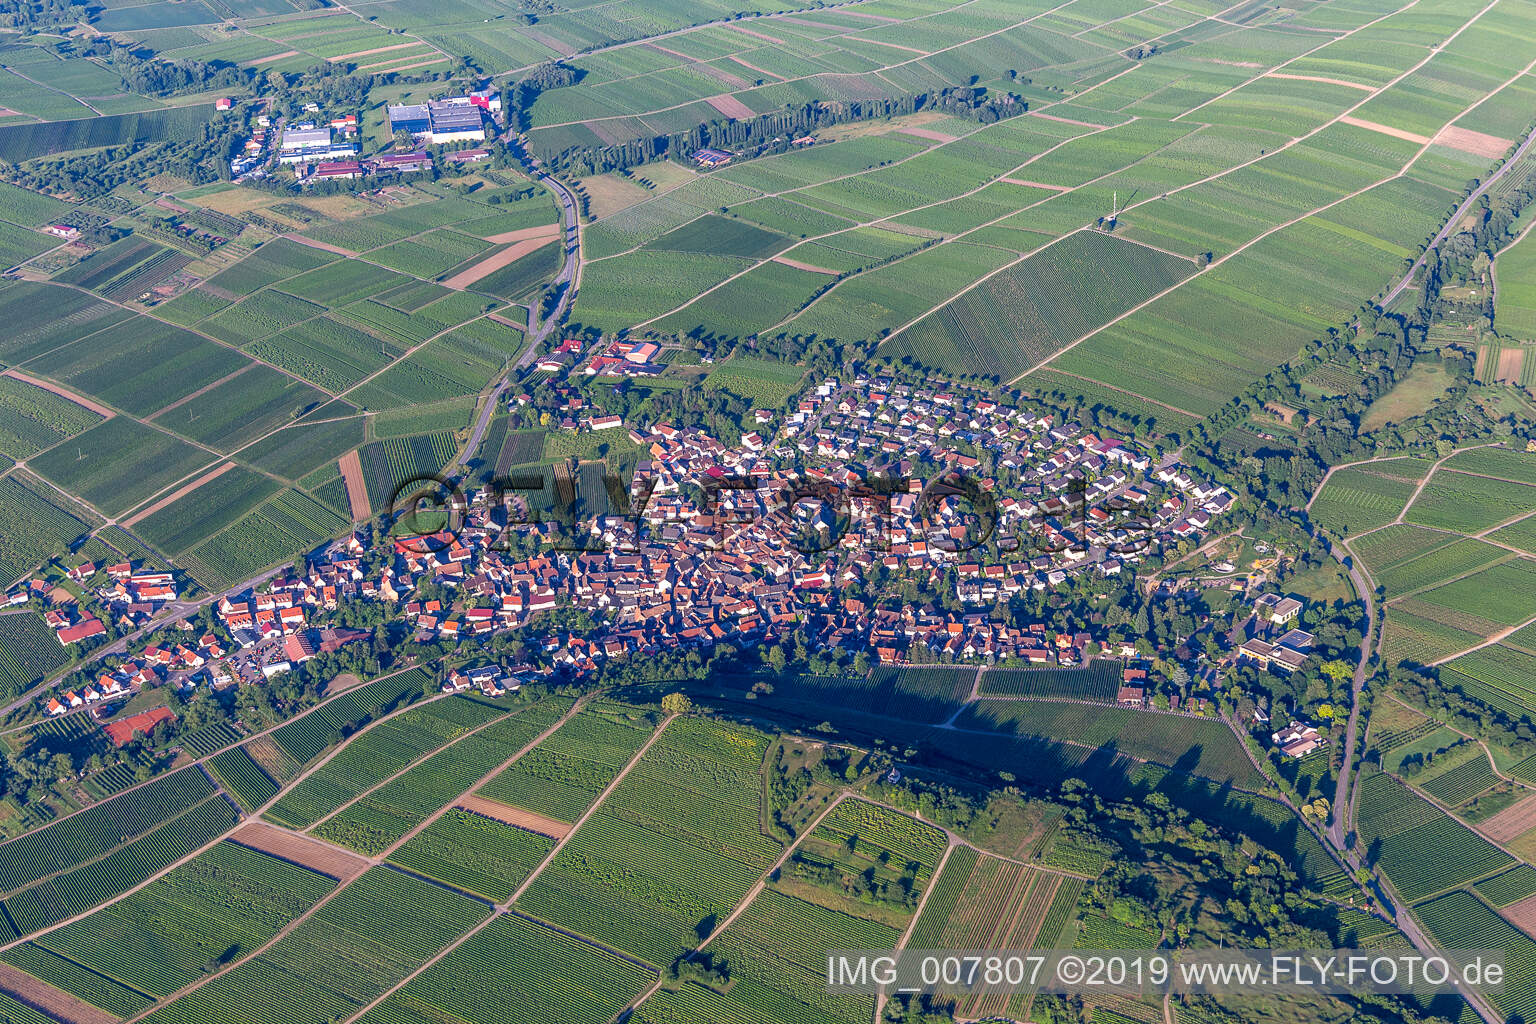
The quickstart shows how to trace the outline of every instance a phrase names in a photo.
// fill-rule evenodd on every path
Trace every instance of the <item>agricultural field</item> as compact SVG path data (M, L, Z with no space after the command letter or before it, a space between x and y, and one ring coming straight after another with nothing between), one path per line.
M70 659L42 618L33 611L0 616L0 693L20 694L54 671L69 663Z
M0 377L0 454L16 460L26 459L88 429L102 419L101 415L33 384L8 377Z
M826 677L801 674L773 677L774 692L762 699L804 701L831 706L856 706L872 713L934 724L942 723L955 714L969 697L977 676L976 669L967 667L923 666L890 667L882 666L871 671L867 677ZM745 679L739 685L750 686L755 680Z
M896 335L884 351L895 358L909 356L954 373L994 374L1008 380L1033 368L1066 346L1185 278L1196 270L1194 262L1099 232L1083 231L1072 235L989 278L933 314Z
M307 829L332 812L448 742L500 716L500 710L473 700L455 696L409 709L382 722L344 747L342 751L284 795L266 814L269 819L288 828Z
M486 723L367 794L313 828L314 835L373 856L395 846L418 824L467 791L532 740L542 730L554 724L568 707L562 700L555 699L519 708L509 717L502 717L502 710L478 705Z
M452 809L390 854L390 861L415 873L488 900L502 901L510 897L517 887L543 860L555 844L552 838L466 810Z
M1536 456L1525 456L1536 311L1528 237L1496 256L1493 316L1418 323L1432 278L1396 287L1424 251L1460 252L1477 219L1435 235L1473 181L1487 182L1530 126L1532 15L1518 0L1225 5L1144 0L917 0L526 3L276 0L105 1L94 6L19 4L0 60L0 473L0 590L95 613L107 596L61 576L86 559L173 568L193 601L235 590L356 530L388 549L386 510L396 485L426 474L526 473L574 487L587 512L611 511L603 476L652 456L625 433L565 430L611 397L637 425L714 425L744 408L787 412L808 381L878 377L881 359L966 397L1000 383L1047 402L1064 438L1127 435L1231 486L1230 450L1254 473L1316 472L1306 454L1368 459L1281 503L1341 544L1377 594L1383 671L1408 663L1512 723L1536 721ZM579 626L561 609L516 634L421 643L397 606L374 642L239 692L237 721L190 714L206 697L144 692L132 709L171 702L186 727L141 785L140 751L111 749L88 712L43 722L31 695L7 712L0 831L0 1019L99 1022L12 994L18 972L133 1024L859 1024L916 1011L824 989L828 948L1147 948L1227 924L1204 913L1170 924L1150 910L1201 849L1165 849L1168 873L1124 862L1147 822L1241 855L1198 868L1250 874L1190 894L1215 906L1280 878L1296 891L1246 933L1304 925L1363 946L1403 942L1314 829L1303 825L1223 717L1119 708L1120 660L1067 669L930 664L819 658L767 672L784 648L701 648L573 679L561 666ZM1482 745L1458 702L1445 722L1394 708L1374 689L1356 820L1362 855L1439 944L1502 949L1521 976L1494 1001L1511 1018L1536 1018L1536 944L1524 934L1536 873L1494 843L1536 854L1524 801L1536 769L1522 738ZM385 105L453 94L471 78L509 106L473 162L390 179L291 182L286 168L233 182L228 167L262 110L293 123L356 116L362 158L395 148ZM1066 587L969 609L921 594L919 616L1018 618L1120 640L1133 618L1170 660L1252 598L1217 586L1183 594L1143 629L1138 572L1088 562ZM667 370L655 379L512 372L520 357L594 334L660 340ZM362 579L400 584L401 601L494 602L565 556L513 569L477 559L457 581L417 564L391 576L370 552ZM18 698L76 657L22 601L0 620L0 694ZM1275 573L1309 600L1305 624L1330 652L1346 648L1347 573L1311 567L1312 550ZM1384 395L1361 401L1387 370L1351 328L1379 302L1421 360ZM1093 1024L1215 1023L1206 1002L1074 1005ZM939 457L1004 467L1032 497L1055 487L1002 462L1002 440L968 434L959 402ZM439 693L447 672L485 659L516 667L523 691L497 699ZM1237 489L1244 563L1259 535L1290 559L1304 534L1271 532L1272 505ZM1331 796L1345 754L1336 743L1280 771L1305 797ZM549 287L567 252L562 190L526 176L514 137L577 196L570 291ZM1052 1017L1027 995L958 997L957 1020ZM1331 665L1273 683L1267 709L1310 708ZM1525 159L1489 189L1490 226L1530 194ZM310 607L310 625L376 627L375 610ZM845 595L886 613L873 579L902 572L895 557ZM1307 401L1231 399L1299 379ZM702 703L670 718L646 702L680 690ZM650 615L615 589L614 617ZM1114 830L1096 799L1129 801ZM413 667L363 685L378 663ZM173 214L219 241L165 227Z
M1052 697L1113 703L1120 688L1122 666L1118 660L1098 659L1079 669L1044 668L1036 669L990 669L981 675L979 694L983 696Z
M60 553L98 522L86 509L71 504L37 480L27 481L20 473L0 477L0 577L9 583L35 568L41 562Z
M806 1024L862 1024L871 1017L873 998L866 996L831 995L817 979L825 979L824 949L889 949L901 934L895 929L799 900L768 887L749 903L743 913L706 948L711 955L723 957L733 965L731 989L725 994L692 982L675 991L663 991L642 1005L633 1019L637 1024L683 1024L687 1022L768 1020Z
M5 954L9 962L109 1012L137 1012L200 977L209 962L230 960L253 952L334 888L334 879L226 840L123 900Z
M1513 865L1512 859L1462 824L1419 797L1386 774L1376 774L1363 781L1357 815L1357 830L1368 851L1368 859L1379 865L1405 899L1417 901Z
M1182 769L1221 782L1252 789L1263 788L1264 781L1229 728L1222 721L1109 707L1095 707L1068 702L979 700L967 706L955 724L964 728L993 730L1101 749L1110 747L1131 756Z
M1381 652L1387 660L1439 666L1536 616L1536 601L1525 597L1536 561L1520 555L1536 490L1536 460L1507 447L1478 446L1461 450L1433 465L1424 457L1395 457L1335 472L1317 494L1310 509L1313 520L1340 535L1387 597ZM1523 686L1509 690L1509 672L1493 666L1515 652L1495 646L1467 663L1476 674L1451 663L1442 670L1442 682L1481 702L1521 716Z
M620 955L511 913L502 915L360 1019L368 1024L389 1024L403 1020L451 1019L471 1024L538 1024L549 1019L548 1007L559 1006L561 1019L576 1024L605 1024L655 980L656 973Z
M1524 1019L1536 1012L1536 977L1532 974L1536 963L1536 942L1512 926L1477 899L1463 891L1454 891L1415 908L1414 912L1436 940L1448 949L1489 949L1502 951L1508 971L1506 983L1498 994L1489 997L1497 1008L1514 1019Z
M1493 271L1495 283L1494 322L1496 328L1503 336L1526 341L1536 341L1536 289L1532 288L1531 282L1536 279L1536 244L1528 231L1514 244L1500 251L1493 262Z
M778 844L760 833L761 769L769 738L754 731L701 719L675 719L601 806L573 833L559 854L517 901L520 911L661 966L707 937L714 923L738 903L779 852Z
M387 867L376 867L363 874L271 947L143 1018L156 1024L194 1024L207 1020L317 1022L345 1018L364 1009L426 961L489 915L489 908L477 901Z
M1392 523L1399 518L1427 466L1420 466L1410 459L1394 459L1383 462L1335 470L1314 498L1309 511L1314 522L1338 536L1353 536L1367 530ZM1411 474L1416 470L1420 471L1418 477Z
M652 734L656 723L642 709L604 702L594 702L477 792L484 797L559 820L574 821L612 780Z

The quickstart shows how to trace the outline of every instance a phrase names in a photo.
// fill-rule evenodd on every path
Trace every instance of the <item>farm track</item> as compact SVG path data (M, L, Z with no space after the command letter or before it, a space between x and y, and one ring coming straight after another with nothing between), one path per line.
M601 792L571 827L566 837L557 841L551 851L518 887L508 899L494 905L494 910L487 918L452 942L385 992L337 1024L353 1024L373 1008L386 1000L462 945L505 913L511 912L516 901L565 846L569 839L598 808L660 737L676 715L670 715L656 729L652 735L608 785ZM477 783L477 788L494 777L494 773ZM585 942L600 946L590 940L575 936ZM438 813L445 813L448 807Z
M104 908L112 906L152 884L177 868L191 861L231 836L247 819L242 819L209 842L187 854L114 898L47 927L0 945L0 952L73 924ZM351 741L403 712L432 701L442 699L445 695L439 694L407 706L371 722L293 779L288 786L281 790L248 817L252 821L266 811L293 787L307 778L347 747ZM202 758L193 763L201 766L208 758ZM277 727L256 735L264 735Z
M992 185L1005 178L1015 176L1026 167L1064 145L1075 140L1067 139L1030 158L1011 170L990 179L978 187L956 196L950 197L905 211L866 222L860 222L829 232L817 236L804 238L799 244L809 241L814 241L837 234L855 227L863 227L911 215L912 213L957 200L966 198ZM885 340L896 337L914 324L960 296L972 290L991 278L1017 264L1048 247L1061 241L1075 232L1068 232L1028 253L1023 254L1014 260L985 275L957 293L946 298L944 302L940 303L916 317L890 331ZM1065 120L1069 123L1078 124L1093 129L1080 138L1117 127L1129 122L1122 122L1117 125L1104 126L1090 124L1086 122L1075 121L1068 119L1057 119L1043 112L1059 104L1078 101L1084 96L1103 86L1112 82L1121 75L1129 73L1137 68L1134 63L1129 67L1119 73L1093 85L1066 99L1049 103L1028 112L1025 116L1035 116L1058 120ZM1303 58L1337 40L1346 38L1354 33L1370 27L1378 22L1410 8L1417 4L1418 0L1410 0L1405 6L1349 31L1333 36L1323 43L1276 66L1276 69L1268 69L1262 74L1252 76L1244 82L1222 94L1227 95L1257 80L1272 71ZM1297 139L1292 140L1284 146L1269 151L1265 154L1244 163L1232 167L1226 168L1199 181L1167 191L1156 198L1164 198L1177 192L1201 184L1233 172L1283 150L1326 128L1327 123L1307 135ZM648 320L642 322L635 327L642 327L674 314L686 308L704 296L726 285L756 268L756 263L755 265L733 275L685 303ZM1041 200L1036 203L1027 205L1019 210L1012 210L1003 216L984 223L951 236L948 236L938 244L946 244L962 238L974 232L993 225L1017 215L1021 210L1027 210L1040 203L1049 200ZM1103 179L1122 172L1129 168L1118 168L1112 171L1079 185L1068 188L1064 187L1061 191L1066 192L1079 190L1090 186ZM908 157L893 161L885 165L887 167L899 165L908 161L927 154L939 148L944 144L940 144L917 152ZM869 173L868 169L832 178L816 184L820 187ZM797 186L796 188L783 190L779 192L765 192L763 196L774 197L782 197L788 193L797 191L807 186ZM769 331L779 329L795 317L805 312L805 310L800 310L784 320L768 328ZM813 307L824 298L836 290L836 285L807 305L806 309ZM1026 20L1023 25L1053 13L1060 8L1054 8ZM985 125L960 137L967 138L973 137L985 129ZM1150 199L1129 205L1124 209L1129 210L1156 200ZM1238 4L1214 16L1211 20L1220 20L1219 14L1224 14L1243 6ZM1039 365L1032 367L1023 374L1019 375L1021 377L1039 368ZM1262 234L1259 238L1249 241L1248 245L1253 244L1263 238ZM1148 159L1156 155L1157 150L1141 159ZM858 276L858 274L849 274L843 279L846 280ZM1361 104L1366 102L1372 97L1367 95L1366 99L1360 100ZM1059 350L1051 358L1067 350L1064 348ZM1491 0L1489 7L1493 6L1499 0ZM1079 339L1067 347L1071 347L1084 339ZM1136 160L1129 166L1134 167L1140 160ZM1207 102L1212 102L1222 97L1218 96ZM1196 271L1197 275L1209 267ZM613 255L626 255L621 252ZM1159 298L1164 292L1153 298ZM1213 261L1211 266L1220 261ZM1179 284L1187 283L1187 279ZM1404 77L1413 70L1405 73ZM1388 86L1381 86L1382 90ZM626 251L631 253L634 249ZM1134 116L1129 120L1135 120ZM1235 255L1235 252L1227 255ZM1135 312L1134 308L1129 312ZM1168 291L1174 290L1171 287ZM604 257L605 259L614 257ZM1288 225L1280 225L1283 227Z
M207 975L167 996L128 1021L137 1021L175 1000L182 997L265 952L317 912L364 872L360 872L351 879L344 880L318 902L286 925L264 944L225 965L218 971ZM346 848L269 822L262 822L270 828L286 832L304 841L323 844L362 860L370 867L382 866L393 853L453 808L453 801L432 814L379 854L366 857ZM319 762L291 781L250 817L255 820L301 782L369 729L404 712L450 695L441 694L406 706L391 714L376 720L330 752ZM520 758L574 716L585 703L582 698L558 720L522 747L506 761L475 782L466 795ZM496 917L492 917L461 938L460 943ZM215 842L228 838L228 833Z

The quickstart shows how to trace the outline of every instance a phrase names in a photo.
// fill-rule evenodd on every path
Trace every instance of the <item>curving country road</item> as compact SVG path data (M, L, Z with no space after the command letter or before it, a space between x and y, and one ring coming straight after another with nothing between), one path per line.
M1360 717L1360 697L1369 674L1369 667L1373 653L1373 640L1376 617L1374 591L1348 551L1317 533L1317 537L1324 539L1332 556L1347 570L1353 586L1365 606L1366 618L1359 659L1352 679L1352 700L1333 804L1332 821L1328 828L1328 838L1341 853L1347 853L1345 824L1352 819L1351 795L1352 763Z
M519 155L530 176L554 193L561 205L561 218L565 241L565 259L553 283L556 287L563 286L556 308L534 329L538 304L530 304L527 342L522 352L495 384L476 421L459 457L461 464L477 450L488 426L512 381L512 375L528 366L539 357L542 343L563 324L575 294L580 261L580 235L578 225L578 209L575 196L564 184L542 170L538 160L524 150L510 132L504 143Z
M1470 208L1522 158L1536 141L1536 133L1531 133L1520 145L1512 156L1474 190L1456 209L1426 248L1426 252L1440 245L1451 234ZM1425 264L1424 256L1420 255L1395 286L1386 293L1378 305L1383 310L1387 309L1412 281L1416 272Z

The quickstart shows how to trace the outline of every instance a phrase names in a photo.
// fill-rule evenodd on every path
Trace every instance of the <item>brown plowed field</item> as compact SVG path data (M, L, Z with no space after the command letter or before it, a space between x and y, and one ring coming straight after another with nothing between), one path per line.
M119 1018L49 985L7 964L0 963L0 991L47 1014L65 1024L116 1024Z
M458 802L458 807L511 825L558 839L563 838L571 829L570 824L484 798L472 796Z
M363 872L369 865L368 860L321 842L259 822L250 822L234 833L231 838L238 843L308 868L339 880L345 881Z

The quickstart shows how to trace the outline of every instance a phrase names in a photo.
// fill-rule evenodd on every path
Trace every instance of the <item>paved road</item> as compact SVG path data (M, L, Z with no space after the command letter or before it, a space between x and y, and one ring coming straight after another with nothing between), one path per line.
M490 422L512 382L512 375L532 364L540 355L542 343L563 324L574 297L580 264L580 236L578 226L578 206L574 195L558 180L542 171L536 159L524 153L523 158L525 165L535 179L555 194L561 204L561 215L566 245L565 260L553 284L565 286L555 309L534 329L537 305L529 305L529 336L524 350L494 387L478 418L461 454L461 461L472 456L479 446ZM523 152L514 140L507 144L519 152Z
M145 635L162 629L198 612L202 608L227 596L238 595L288 571L292 567L290 563L269 570L258 576L245 580L233 587L195 601L179 600L167 604L157 614L153 621L113 642L94 651L81 662L67 667L38 686L0 709L0 718L8 715L16 709L40 699L48 690L54 688L68 675L77 670L109 656L124 653L130 644Z
M1525 155L1536 140L1536 133L1532 133L1521 144L1511 158L1507 160L1469 195L1448 219L1440 231L1435 235L1428 248L1435 248L1448 238L1468 210ZM1395 286L1384 296L1379 305L1386 310L1400 294L1412 282L1414 275L1425 262L1424 256L1420 256Z
M1329 541L1329 553L1346 568L1356 591L1365 605L1366 615L1365 633L1360 644L1360 655L1352 680L1352 701L1333 805L1333 818L1328 830L1328 838L1338 850L1345 853L1345 824L1352 819L1351 796L1351 763L1355 748L1360 716L1360 697L1369 674L1369 665L1373 651L1373 637L1376 615L1374 604L1374 591L1359 568L1343 547Z

